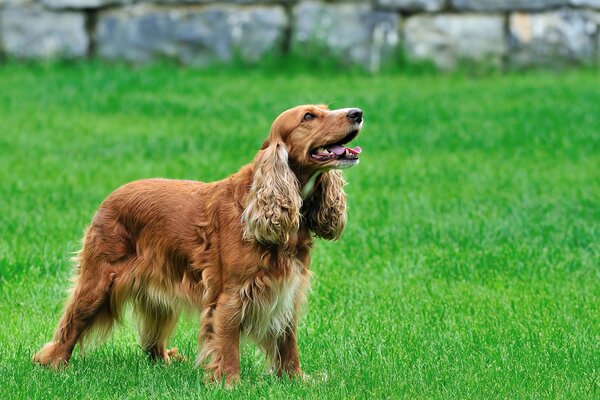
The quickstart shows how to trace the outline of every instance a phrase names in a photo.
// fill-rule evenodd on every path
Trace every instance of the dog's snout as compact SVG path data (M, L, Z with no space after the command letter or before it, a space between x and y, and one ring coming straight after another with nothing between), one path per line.
M362 110L358 109L355 108L348 111L347 116L350 120L356 123L360 123L362 120L363 113Z

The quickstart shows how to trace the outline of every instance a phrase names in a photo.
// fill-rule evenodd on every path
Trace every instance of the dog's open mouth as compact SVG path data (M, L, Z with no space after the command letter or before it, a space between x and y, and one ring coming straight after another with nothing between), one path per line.
M335 159L340 160L357 160L359 154L363 151L359 145L352 148L344 146L358 135L358 131L353 131L343 139L335 143L330 144L318 147L310 151L310 154L313 159L320 161L326 161Z

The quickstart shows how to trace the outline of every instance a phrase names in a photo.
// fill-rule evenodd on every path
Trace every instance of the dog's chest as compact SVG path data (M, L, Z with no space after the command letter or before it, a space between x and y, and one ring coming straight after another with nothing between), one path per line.
M283 334L293 320L297 306L304 300L305 292L308 286L308 274L298 260L294 260L289 272L284 278L274 278L267 275L257 278L252 282L245 285L242 289L241 296L243 305L242 310L242 331L246 334L259 340L269 335L279 336Z

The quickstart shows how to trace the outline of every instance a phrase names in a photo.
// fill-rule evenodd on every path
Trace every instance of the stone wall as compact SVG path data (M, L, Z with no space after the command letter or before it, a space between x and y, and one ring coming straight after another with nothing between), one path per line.
M368 1L234 0L226 1L190 0L0 0L0 52L16 58L69 58L98 57L110 60L124 60L137 63L166 58L177 60L184 64L197 65L228 61L238 57L252 62L266 56L291 51L312 56L324 53L377 70L383 62L400 62L400 53L410 60L429 60L442 69L452 68L462 61L492 64L498 66L525 66L563 63L596 64L600 58L600 0L378 0Z

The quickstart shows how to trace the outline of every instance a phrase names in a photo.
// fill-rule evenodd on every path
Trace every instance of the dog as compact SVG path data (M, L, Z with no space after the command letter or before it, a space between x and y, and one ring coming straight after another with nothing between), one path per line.
M209 377L229 384L239 380L240 368L239 341L241 336L250 337L265 352L275 375L295 377L302 374L297 347L298 314L305 301L311 275L309 268L314 236L330 240L339 239L346 224L346 198L341 170L359 164L360 147L349 148L345 146L359 134L363 124L363 112L356 108L329 110L325 105L303 105L285 111L275 119L268 136L252 162L225 179L211 183L163 179L138 180L120 187L102 202L84 236L82 248L76 256L76 271L72 290L52 340L33 356L34 362L56 368L67 364L77 343L81 345L93 332L103 339L122 317L125 305L131 302L138 325L141 345L151 358L168 362L178 355L176 349L167 349L166 341L173 331L182 309L192 309L200 314L198 365L204 365Z

